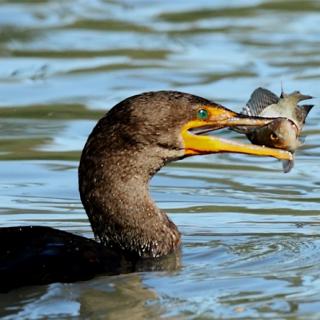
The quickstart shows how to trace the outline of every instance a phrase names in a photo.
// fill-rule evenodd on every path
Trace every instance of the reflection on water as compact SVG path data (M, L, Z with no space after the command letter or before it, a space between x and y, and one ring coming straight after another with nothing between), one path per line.
M252 91L260 85L279 93L282 83L286 92L298 90L317 97L320 77L319 1L281 1L263 0L174 2L169 0L157 1L82 1L1 1L0 8L0 153L1 157L0 176L0 222L2 226L35 224L48 225L93 237L78 196L76 170L81 148L96 120L111 106L125 97L147 90L172 89L191 92L220 102L239 111ZM287 175L281 173L281 164L275 160L236 155L217 155L190 159L165 167L152 181L152 194L160 207L168 211L183 233L181 267L159 272L144 272L114 277L100 277L90 281L73 284L57 284L16 290L0 297L0 315L6 319L70 318L121 319L159 318L188 319L196 318L245 319L251 318L290 319L317 319L320 315L319 299L320 289L319 265L320 237L320 190L319 161L320 114L317 105L311 112L305 129L306 145L298 151L295 168ZM229 137L239 139L233 132L223 132Z

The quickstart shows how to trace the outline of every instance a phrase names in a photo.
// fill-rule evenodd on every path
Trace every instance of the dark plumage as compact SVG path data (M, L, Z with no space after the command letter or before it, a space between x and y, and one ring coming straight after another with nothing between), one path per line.
M183 124L194 117L191 106L211 104L207 100L190 95L174 92L160 92L146 94L128 98L117 105L100 120L89 137L82 154L79 169L79 182L81 199L88 215L96 237L106 245L145 257L153 257L165 255L175 250L180 245L180 235L176 227L167 216L155 204L149 196L148 183L151 177L167 162L184 157L183 145L179 133Z
M39 284L55 282L69 282L90 279L96 274L101 273L112 274L122 272L133 271L134 262L121 263L114 251L110 250L93 240L82 237L63 231L47 227L33 226L29 227L22 227L0 228L0 239L1 246L0 253L0 292L4 292L10 289L24 285L33 284Z
M200 134L209 130L238 125L249 125L260 126L269 123L269 119L241 116L213 102L186 93L162 91L146 93L125 99L110 110L97 124L90 135L82 153L79 169L79 186L81 199L98 242L66 232L46 227L17 227L0 229L0 291L8 290L22 285L41 284L59 281L67 282L88 279L98 273L112 274L132 271L145 265L148 269L158 266L159 260L155 258L167 255L176 251L180 244L180 234L176 227L163 211L158 208L149 196L148 183L152 176L166 163L192 155L222 152L235 152L277 157L281 159L292 159L288 152L238 143Z

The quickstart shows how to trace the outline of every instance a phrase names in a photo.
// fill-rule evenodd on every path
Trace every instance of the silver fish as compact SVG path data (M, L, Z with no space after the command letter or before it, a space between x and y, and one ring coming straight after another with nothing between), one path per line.
M247 137L252 143L260 145L288 150L293 153L302 145L301 141L299 140L305 120L313 105L303 105L299 106L298 103L301 101L314 98L311 96L302 94L298 91L295 91L290 94L281 93L280 97L277 96L269 90L262 88L257 88L252 94L245 107L243 109L241 113L252 116L260 116L264 117L277 118L268 124L260 128L244 127L239 127L235 130L238 132L245 133ZM289 161L283 161L283 169L285 173L290 171L294 165L294 159Z

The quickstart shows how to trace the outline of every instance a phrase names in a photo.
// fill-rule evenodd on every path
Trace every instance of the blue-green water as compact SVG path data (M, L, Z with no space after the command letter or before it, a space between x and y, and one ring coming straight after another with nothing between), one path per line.
M221 0L175 1L168 0L150 1L104 1L100 0L28 1L17 0L0 2L0 220L1 226L34 224L52 226L92 238L89 224L80 202L77 187L77 166L81 149L96 120L109 108L127 96L149 90L171 89L189 92L211 99L239 111L256 87L263 86L280 93L282 83L285 91L299 90L319 98L320 76L320 3L316 1ZM183 234L181 265L178 269L159 272L138 273L111 277L99 277L86 282L22 288L0 296L0 316L6 319L232 319L320 319L320 177L319 173L320 139L319 99L314 99L316 106L311 112L304 131L306 136L305 145L297 152L295 168L288 174L282 174L281 163L273 159L234 155L216 155L192 158L167 166L152 179L151 192L158 205L169 213ZM226 137L235 138L235 134L225 132Z

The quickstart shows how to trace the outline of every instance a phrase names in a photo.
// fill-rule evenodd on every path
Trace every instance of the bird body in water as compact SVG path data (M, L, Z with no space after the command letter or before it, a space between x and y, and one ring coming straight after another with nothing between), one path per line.
M128 98L116 105L97 123L89 137L82 153L79 168L79 184L80 196L97 241L78 236L67 232L46 227L16 227L0 229L0 292L24 285L41 284L61 281L66 282L88 279L98 273L115 274L136 270L138 264L165 256L178 250L181 241L178 229L165 212L158 208L149 195L149 180L166 163L195 155L225 152L231 152L274 157L285 160L291 160L291 154L286 151L238 143L203 133L226 127L243 126L261 126L270 123L270 119L240 115L218 104L199 97L184 93L171 91L159 91L146 93Z
M250 141L254 144L287 150L294 153L302 144L299 138L301 135L302 129L305 123L305 120L313 105L305 105L299 106L298 103L304 100L311 99L311 96L302 94L298 91L295 91L290 94L286 94L282 92L280 98L269 90L262 88L257 88L252 94L246 105L242 111L243 114L251 116L258 116L270 118L275 118L273 121L259 128L247 127L236 128L236 131L245 133ZM283 160L283 166L284 172L288 172L294 167L294 159L290 160Z

